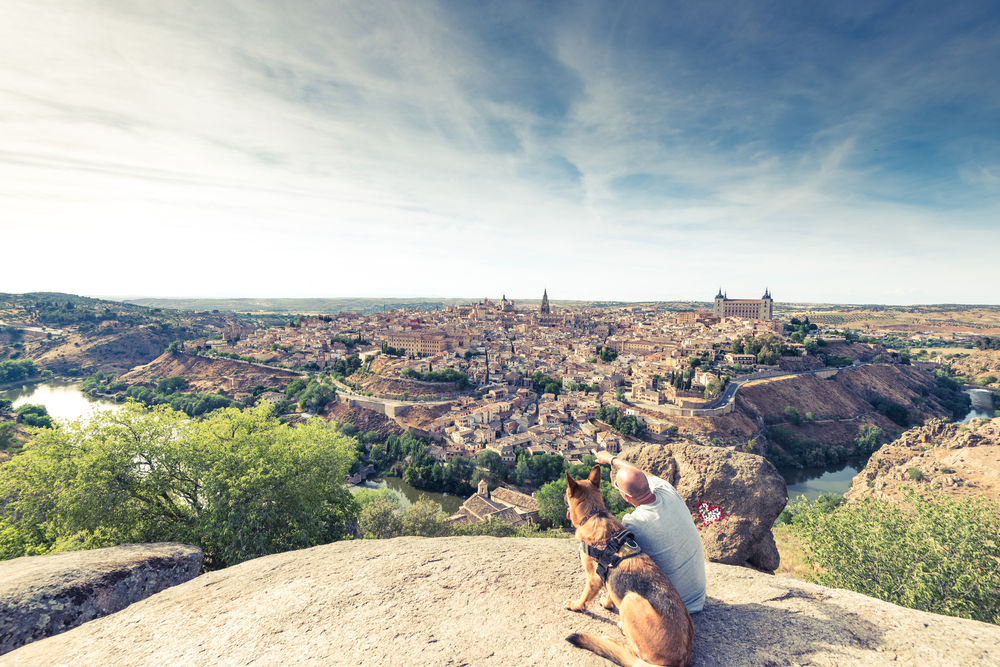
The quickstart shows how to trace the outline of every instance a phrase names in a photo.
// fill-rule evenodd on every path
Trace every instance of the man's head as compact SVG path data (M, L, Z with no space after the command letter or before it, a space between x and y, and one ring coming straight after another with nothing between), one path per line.
M626 501L636 507L640 505L653 502L655 498L650 489L646 476L642 471L629 467L623 467L617 473L615 480L615 487Z

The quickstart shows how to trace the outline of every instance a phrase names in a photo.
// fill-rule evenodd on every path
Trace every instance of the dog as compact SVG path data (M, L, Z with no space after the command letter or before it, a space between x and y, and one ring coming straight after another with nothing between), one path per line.
M573 633L566 640L577 647L589 650L623 667L643 666L688 667L693 649L694 625L680 596L663 571L644 553L629 557L607 570L607 580L605 585L598 573L598 562L581 544L581 560L587 579L579 600L566 600L566 609L583 612L604 586L607 590L603 605L606 609L619 608L619 626L626 639L625 645L606 637ZM567 518L575 525L577 537L585 544L600 549L625 528L606 508L600 490L601 475L600 466L594 466L586 480L576 481L567 473Z

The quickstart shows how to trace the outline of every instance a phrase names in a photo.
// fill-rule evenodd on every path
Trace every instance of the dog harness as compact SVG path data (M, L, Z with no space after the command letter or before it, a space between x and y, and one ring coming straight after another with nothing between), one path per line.
M635 541L632 531L625 529L610 538L605 549L599 549L585 543L581 543L586 550L586 554L598 562L597 573L605 585L610 569L618 566L622 561L641 554L641 549Z

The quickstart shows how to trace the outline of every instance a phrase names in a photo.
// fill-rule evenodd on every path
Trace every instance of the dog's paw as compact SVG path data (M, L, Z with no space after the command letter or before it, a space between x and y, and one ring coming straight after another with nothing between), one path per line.
M612 610L616 607L613 601L609 596L604 599L601 603L604 608L608 610Z
M580 611L584 608L580 606L574 601L569 599L564 602L565 608L569 610L576 611Z

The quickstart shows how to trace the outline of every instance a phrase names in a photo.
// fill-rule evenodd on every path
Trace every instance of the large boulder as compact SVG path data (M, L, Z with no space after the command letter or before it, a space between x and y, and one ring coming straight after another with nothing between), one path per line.
M575 540L473 537L425 539L407 538L345 542L265 557L197 577L114 614L0 657L0 665L111 667L119 665L252 665L259 667L294 665L408 665L518 667L563 665L606 667L609 663L564 641L571 632L586 632L620 638L617 615L594 602L584 614L563 609L563 601L578 594L584 583ZM993 666L1000 651L1000 627L909 610L854 593L817 586L744 568L709 563L706 610L693 616L696 629L692 667L782 667L795 665L910 666L934 665Z
M87 622L119 611L133 603L196 577L202 563L202 551L196 547L173 543L127 545L100 549L19 558L0 562L0 654L8 653L23 645L61 633Z
M627 448L619 457L635 466L672 484L688 505L701 534L707 560L730 565L746 565L772 573L779 566L780 557L771 532L774 522L787 503L786 482L772 464L759 456L725 449L688 444L672 443L665 445L646 445Z

